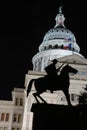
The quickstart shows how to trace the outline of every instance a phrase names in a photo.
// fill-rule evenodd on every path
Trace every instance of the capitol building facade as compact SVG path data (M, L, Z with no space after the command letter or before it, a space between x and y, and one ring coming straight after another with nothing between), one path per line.
M83 92L87 84L87 60L84 56L80 54L80 48L76 41L75 35L68 29L66 28L64 23L65 19L65 18L62 12L62 6L61 8L60 6L59 11L55 19L56 23L54 27L51 29L45 34L43 39L42 42L39 47L39 51L32 59L33 66L33 70L29 70L27 74L25 76L25 89L14 88L14 89L12 92L12 101L0 101L0 130L32 130L32 124L33 116L33 112L31 112L31 108L33 103L36 103L36 101L32 94L33 93L35 92L34 84L28 96L27 97L27 93L28 85L31 79L36 79L38 78L46 75L44 68L50 64L53 59L57 59L59 61L56 66L57 69L62 63L67 63L78 70L78 73L74 75L72 74L70 74L70 85L69 89L70 99L73 106L77 105L78 103L78 98L81 93L82 92ZM65 96L62 91L55 91L52 93L49 92L51 91L47 91L43 93L42 92L41 96L47 103L54 104L60 104L67 105L66 97Z

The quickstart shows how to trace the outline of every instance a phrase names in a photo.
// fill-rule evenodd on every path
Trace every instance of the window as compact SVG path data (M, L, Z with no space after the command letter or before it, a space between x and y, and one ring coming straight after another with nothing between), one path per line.
M22 106L23 106L23 99L21 98L16 98L15 101L15 105Z
M17 114L14 114L13 121L13 122L17 122Z
M49 45L48 49L52 49L52 45Z
M22 121L22 114L14 114L13 121L14 122L16 122L21 123Z
M75 97L75 95L73 94L71 94L71 101L74 101Z
M18 122L22 122L22 114L18 114Z
M20 106L23 106L23 99L21 97L20 102Z
M19 99L17 97L15 103L17 105L19 105Z
M9 121L9 113L6 113L6 116L5 121Z
M71 101L76 102L78 102L78 95L74 94L70 94Z
M9 121L9 113L2 113L1 116L1 121Z
M2 113L1 116L1 121L4 121L5 119L5 113Z
M59 48L58 47L58 45L56 45L52 47L55 49Z

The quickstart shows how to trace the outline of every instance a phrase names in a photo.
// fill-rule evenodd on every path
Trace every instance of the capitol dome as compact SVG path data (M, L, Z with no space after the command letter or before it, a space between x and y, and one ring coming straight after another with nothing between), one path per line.
M80 52L80 48L76 42L76 40L75 36L70 30L66 28L64 24L65 18L63 14L62 13L62 7L59 8L59 13L57 15L55 19L56 20L56 24L55 24L54 28L50 29L44 36L42 42L39 47L39 52L32 58L33 68L34 71L44 71L44 69L48 64L48 62L54 59L56 59L60 58L74 54L81 56L83 56L78 52Z
M63 14L62 13L61 6L59 9L59 14L56 16L55 21L56 19L56 24L54 28L50 29L45 35L41 44L39 47L39 51L47 50L56 48L67 49L72 50L78 52L80 51L80 49L76 42L76 39L74 35L70 30L65 27L64 22L65 18Z

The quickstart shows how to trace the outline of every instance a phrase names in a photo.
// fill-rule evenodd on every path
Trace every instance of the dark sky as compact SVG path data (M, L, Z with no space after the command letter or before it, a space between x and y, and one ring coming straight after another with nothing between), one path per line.
M43 37L47 31L55 26L55 17L58 13L58 9L61 3L61 0L47 0L35 1L27 0L29 1L24 0L24 2L16 0L15 1L9 0L11 1L4 1L1 3L0 22L0 99L3 100L10 100L11 98L11 91L12 91L14 87L23 88L24 88L24 81L25 75L29 69L32 69L32 58L38 51L38 47L41 43L43 39ZM66 18L65 25L68 29L69 29L75 34L77 42L81 49L80 53L86 57L87 57L87 45L86 41L87 35L87 16L86 11L87 13L86 1L79 1L76 3L78 1L71 0L62 0L63 8L63 13Z

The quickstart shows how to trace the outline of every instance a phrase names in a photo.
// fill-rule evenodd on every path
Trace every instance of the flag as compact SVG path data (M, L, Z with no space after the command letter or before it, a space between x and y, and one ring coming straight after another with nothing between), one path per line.
M71 51L72 47L72 44L70 42L68 45L64 46L64 49L70 49Z

